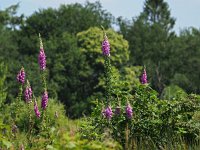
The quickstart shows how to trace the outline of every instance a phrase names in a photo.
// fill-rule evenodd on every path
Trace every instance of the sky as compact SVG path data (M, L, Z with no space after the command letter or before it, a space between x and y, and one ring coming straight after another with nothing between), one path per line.
M165 0L169 5L170 10L171 12L171 16L175 18L176 19L176 23L174 29L177 33L182 29L191 27L195 27L199 29L200 29L200 0ZM69 4L78 2L79 3L83 4L87 1L85 0L0 0L0 9L4 9L9 6L16 3L20 2L19 14L24 14L27 16L31 15L34 12L41 8L46 8L50 7L54 8L58 8L60 4ZM105 9L116 17L121 16L130 20L134 17L138 16L143 9L144 0L98 0L102 3L103 9ZM94 2L97 0L87 0L90 2Z

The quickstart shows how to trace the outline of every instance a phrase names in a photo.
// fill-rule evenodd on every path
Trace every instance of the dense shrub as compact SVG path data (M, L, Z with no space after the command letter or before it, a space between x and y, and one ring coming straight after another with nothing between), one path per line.
M134 87L133 91L124 91L120 96L114 89L112 69L109 59L113 56L108 55L104 55L105 59L105 91L105 101L99 100L96 101L96 107L93 111L92 122L92 126L95 127L90 129L90 130L99 134L109 133L112 138L113 138L123 145L125 149L134 148L135 142L138 141L147 141L146 147L150 144L156 148L164 147L169 143L177 142L181 139L187 142L195 141L199 137L200 131L199 121L193 120L195 112L200 110L200 97L196 95L192 94L188 95L181 92L177 92L173 99L169 100L163 100L159 99L158 93L154 90L148 85L146 70L145 68L140 80L141 84ZM95 135L91 132L89 133L83 132L86 136L90 136L94 138L101 138ZM102 45L102 50L109 49L109 43L105 49L105 45ZM121 87L124 87L123 82L115 80L115 85L116 82L121 83ZM107 40L106 35L103 44Z

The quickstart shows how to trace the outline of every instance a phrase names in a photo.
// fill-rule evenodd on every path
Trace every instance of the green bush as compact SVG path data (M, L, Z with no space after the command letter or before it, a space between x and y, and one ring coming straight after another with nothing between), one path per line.
M120 99L121 108L122 113L119 115L115 115L109 120L102 115L102 111L104 104L100 102L97 102L96 105L97 106L94 110L92 119L94 128L92 129L98 134L102 134L108 130L112 138L116 140L124 146L128 143L130 146L131 142L133 144L132 140L135 141L141 140L148 141L148 143L153 143L157 147L165 145L169 142L169 139L174 142L179 140L178 137L182 138L187 141L192 141L196 140L199 136L200 130L199 121L194 120L195 115L194 115L196 111L199 111L200 107L200 97L196 95L188 95L184 97L176 97L176 99L170 100L162 100L158 99L158 93L146 85L141 85L136 88L133 96L128 99L129 103L132 105L133 111L133 118L129 120L126 116L125 111L125 107L127 103L127 98ZM111 104L113 112L118 105L116 103L117 99L113 99L112 104ZM91 132L91 137L95 136Z

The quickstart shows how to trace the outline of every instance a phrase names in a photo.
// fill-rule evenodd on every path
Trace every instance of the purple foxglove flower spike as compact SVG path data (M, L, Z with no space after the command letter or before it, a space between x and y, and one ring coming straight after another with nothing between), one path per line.
M25 82L25 72L23 66L17 75L17 81L22 84L26 83Z
M24 94L25 100L27 103L31 102L32 96L32 90L29 82L27 79L27 84Z
M110 106L109 106L103 111L103 114L107 119L111 119L113 114L112 110Z
M104 39L102 43L102 52L104 56L110 56L110 45L107 37L105 33L104 38Z
M37 117L40 118L40 114L36 100L34 102L34 110Z
M148 80L147 82L147 76L146 69L144 67L143 74L141 76L140 80L141 84L147 84Z
M46 109L48 102L48 94L46 90L43 94L41 103L41 107L44 109Z
M120 105L119 107L118 105L115 109L115 115L120 115L121 111Z
M46 68L46 57L43 46L42 40L40 36L40 35L39 33L40 45L40 52L38 57L38 61L40 66L40 70L44 71Z
M126 112L127 118L131 119L133 115L132 107L131 107L129 103L126 107Z

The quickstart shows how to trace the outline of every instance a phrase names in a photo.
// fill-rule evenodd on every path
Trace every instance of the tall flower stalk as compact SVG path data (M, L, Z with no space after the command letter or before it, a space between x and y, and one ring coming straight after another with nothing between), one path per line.
M110 54L110 46L107 35L106 34L104 31L104 28L102 27L103 28L103 32L104 36L102 44L102 53L104 57L105 61L104 68L105 66L105 91L106 103L106 107L103 111L103 113L104 117L108 119L108 120L112 120L111 119L113 115L113 112L111 106L110 107L111 91L111 71Z
M106 102L108 106L110 102L111 90L111 70L110 55L110 45L107 37L105 31L104 33L104 38L102 44L102 54L104 55L105 61L104 68L105 66L105 78L106 90L105 88L106 96Z
M27 83L26 88L24 92L24 96L25 100L26 103L30 103L32 100L32 89L28 80L27 79Z
M31 109L31 105L33 94L32 89L28 80L27 79L27 83L26 88L24 92L24 95L25 101L28 105L29 117L29 130L31 133L32 123L32 116Z
M38 62L39 64L42 77L43 87L43 93L41 101L42 113L42 120L44 129L46 129L46 118L45 114L46 116L45 112L48 104L48 94L47 90L46 77L46 57L42 41L40 34L39 33L40 46L40 50L38 58ZM39 118L40 116L39 111L36 111L38 108L36 106L38 105L35 105L35 113L36 113Z
M47 90L46 79L46 73L45 75L46 71L45 73L46 69L46 57L45 52L43 46L42 40L40 34L39 35L40 47L40 51L38 57L38 61L42 76L43 85L44 89L44 91Z
M20 84L18 96L18 98L16 99L21 100L22 98L23 86L25 82L25 78L26 76L24 68L22 67L20 71L18 72L17 76L17 80Z
M19 112L21 107L21 103L23 91L23 86L25 82L26 74L24 68L22 67L18 73L16 78L17 78L18 83L20 84L19 86L19 90L17 98L16 107L17 112L11 112L11 115L13 115L13 119L15 119L13 120L14 122L16 121L14 120L19 117Z
M40 66L40 70L44 71L46 68L46 57L43 46L42 40L40 35L39 33L40 46L40 50L38 58L39 66Z
M147 84L148 83L146 70L144 66L143 72L140 79L141 84Z
M25 82L25 72L23 66L17 75L17 81L21 84L23 85Z
M42 109L45 110L47 106L48 102L48 94L46 90L43 94L41 104Z
M34 111L37 118L40 118L41 115L37 104L36 98L34 98Z
M27 79L27 83L24 93L25 102L26 102L28 106L29 120L28 135L28 140L31 141L32 125L33 127L32 116L32 111L31 107L33 96L33 92L30 84L28 80Z

